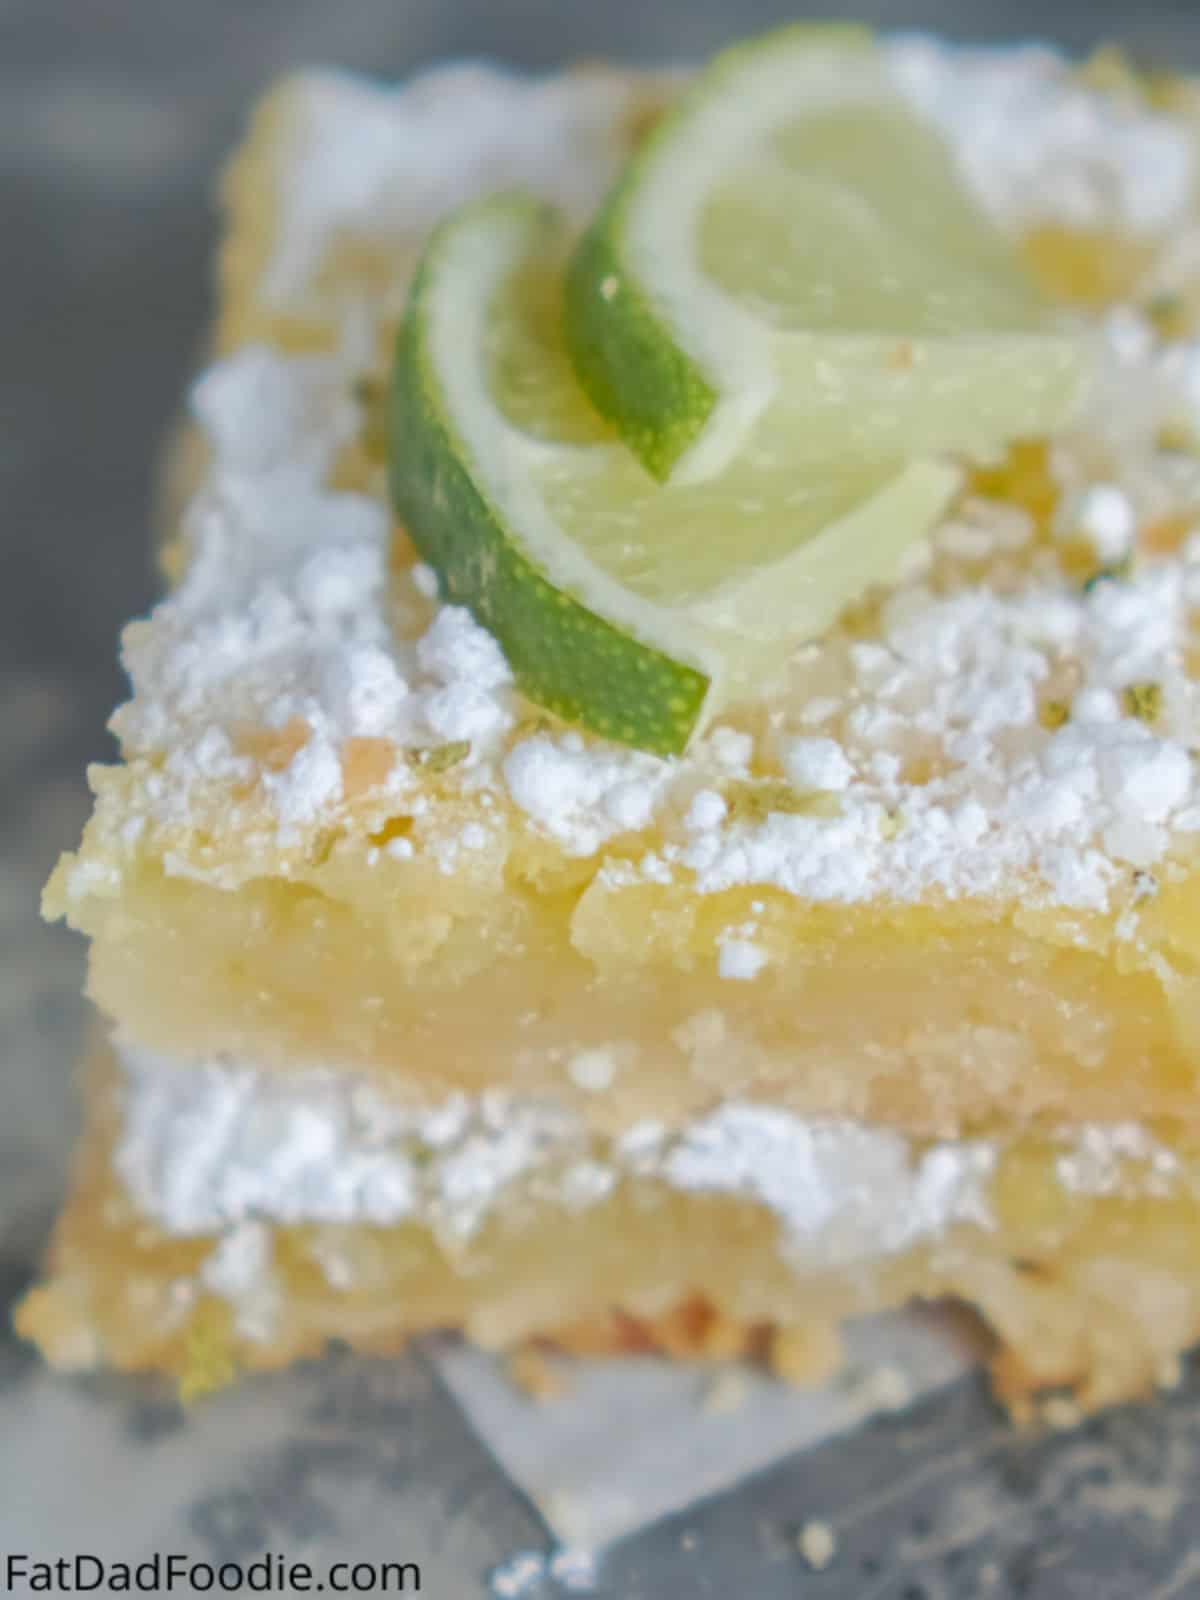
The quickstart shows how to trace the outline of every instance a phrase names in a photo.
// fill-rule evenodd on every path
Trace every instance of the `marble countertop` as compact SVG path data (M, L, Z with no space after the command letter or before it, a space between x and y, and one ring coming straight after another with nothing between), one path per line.
M110 753L103 721L123 690L114 648L119 624L152 600L151 530L155 457L203 335L209 304L213 174L256 92L281 69L332 61L393 75L453 54L492 55L534 67L581 55L676 59L703 54L727 36L795 14L788 5L714 0L316 0L0 0L0 178L5 226L0 255L0 836L0 1311L29 1279L64 1178L75 1116L70 1074L85 1022L79 942L36 919L37 892L58 850L74 841L85 812L84 765ZM486 1450L429 1349L390 1364L334 1360L258 1383L185 1419L171 1396L146 1383L54 1380L0 1330L0 1548L185 1548L214 1556L268 1547L420 1559L426 1594L455 1597L484 1592L486 1572L519 1548L543 1548L549 1536L528 1495ZM934 1391L909 1412L839 1434L630 1539L604 1564L598 1593L614 1597L797 1593L792 1527L818 1515L836 1527L840 1555L824 1573L804 1574L803 1593L817 1597L929 1600L980 1594L1158 1600L1200 1593L1189 1531L1200 1512L1200 1379L1193 1372L1173 1397L1106 1416L1072 1433L1023 1438L999 1423L974 1375ZM966 37L1052 36L1075 48L1116 36L1150 59L1200 66L1200 7L1190 0L1132 6L1112 0L876 0L853 10L883 24L938 27ZM561 1592L550 1578L532 1596Z

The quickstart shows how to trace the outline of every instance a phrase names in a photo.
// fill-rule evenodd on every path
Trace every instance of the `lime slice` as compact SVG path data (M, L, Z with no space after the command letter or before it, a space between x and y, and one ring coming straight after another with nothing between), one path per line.
M891 579L906 547L929 527L957 486L958 473L944 464L858 464L806 474L789 465L742 460L704 487L658 485L594 414L574 381L560 332L566 239L558 217L533 200L509 195L470 205L435 230L415 280L398 343L391 418L391 485L398 514L450 600L467 606L501 643L522 691L535 702L614 740L662 753L676 753L716 708L759 690L796 644L827 626L846 602L873 582Z
M1055 326L1010 245L973 204L940 137L901 102L890 86L885 63L864 29L799 24L723 53L699 77L629 166L578 246L568 276L566 328L575 367L590 396L654 475L702 478L719 471L743 448L814 461L832 456L900 457L950 449L979 454L1015 437L1041 434L1062 423L1078 403L1085 369L1081 342Z

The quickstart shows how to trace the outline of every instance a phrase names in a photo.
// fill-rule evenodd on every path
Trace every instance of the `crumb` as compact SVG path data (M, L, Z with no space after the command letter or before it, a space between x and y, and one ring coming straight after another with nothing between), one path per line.
M896 1366L885 1365L874 1369L863 1377L860 1392L863 1399L875 1409L891 1412L903 1410L912 1401L912 1387L908 1376Z
M1159 719L1163 708L1163 691L1161 685L1156 682L1148 681L1127 685L1123 694L1123 702L1128 715L1146 723L1153 724Z
M1057 1431L1067 1431L1077 1426L1082 1421L1082 1414L1076 1402L1071 1397L1064 1395L1053 1395L1043 1403L1040 1413L1042 1419L1048 1426Z
M546 1561L542 1554L532 1551L522 1551L514 1554L494 1569L490 1576L490 1592L500 1600L520 1600L531 1593L533 1586L541 1581L546 1572Z
M810 1385L825 1380L834 1374L842 1360L842 1346L836 1329L819 1325L811 1328L797 1329L780 1328L773 1331L770 1337L767 1360L771 1371L785 1382L798 1385Z
M571 1056L566 1064L566 1072L576 1086L588 1093L601 1093L611 1086L616 1075L617 1063L614 1052L610 1049L592 1047L580 1050Z
M430 601L437 599L439 592L439 581L435 570L430 566L422 562L417 562L410 570L410 577L419 594Z
M552 1491L538 1507L544 1518L555 1528L563 1531L569 1549L590 1549L595 1542L593 1528L597 1501L594 1495L580 1495L562 1491ZM622 1494L603 1499L607 1509L623 1512L631 1511L632 1507Z
M569 1380L563 1371L535 1344L526 1344L514 1351L509 1358L507 1366L510 1379L529 1398L539 1403L547 1403L561 1398L570 1388Z
M1183 1367L1181 1359L1177 1354L1166 1358L1161 1362L1157 1370L1156 1381L1160 1388L1171 1390L1177 1389L1183 1381Z
M716 1361L726 1361L738 1358L746 1352L747 1336L745 1326L714 1311L699 1337L698 1352L702 1357Z
M705 1413L713 1415L726 1414L739 1409L744 1405L749 1391L749 1384L745 1373L736 1368L728 1368L717 1375L708 1384L703 1397L702 1408Z
M830 1565L836 1552L836 1539L832 1529L826 1522L814 1520L805 1524L797 1537L797 1547L807 1564L815 1571L821 1571Z
M552 1556L549 1563L549 1574L565 1591L573 1593L591 1591L596 1585L596 1561L593 1552L586 1548L573 1546L561 1549Z

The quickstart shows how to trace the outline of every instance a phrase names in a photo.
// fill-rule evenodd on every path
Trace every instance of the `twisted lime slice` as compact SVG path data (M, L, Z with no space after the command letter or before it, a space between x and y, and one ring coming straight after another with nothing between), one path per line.
M870 464L804 473L780 462L765 466L745 458L702 488L659 486L593 413L575 383L561 339L561 292L566 243L558 218L536 202L511 194L469 206L435 230L415 280L398 342L391 413L391 488L398 514L450 600L465 605L500 642L522 691L535 702L614 740L662 753L677 753L714 709L759 690L798 642L826 627L845 603L871 583L891 579L906 547L930 526L957 485L957 473L942 464Z
M656 477L702 478L720 471L742 450L752 448L765 458L900 457L950 449L979 454L1011 438L1045 433L1068 418L1080 396L1085 365L1081 341L1056 327L1010 247L972 202L940 137L901 102L889 83L885 62L864 29L799 24L729 50L703 71L626 170L576 250L567 281L567 330L573 362L590 398Z

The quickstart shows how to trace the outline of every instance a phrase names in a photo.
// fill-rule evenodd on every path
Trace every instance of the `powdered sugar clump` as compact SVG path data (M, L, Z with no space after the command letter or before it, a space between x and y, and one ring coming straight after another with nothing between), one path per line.
M1167 1192L1180 1170L1180 1159L1138 1123L1087 1124L1071 1133L1071 1147L1057 1157L1055 1167L1057 1179L1067 1189L1080 1194L1144 1193L1161 1194Z
M768 953L749 939L726 937L718 941L718 975L721 979L750 981L757 977L768 963Z
M308 824L313 822L342 795L342 769L338 751L326 736L315 733L280 774L267 772L264 777L265 786L274 799L280 820L285 824Z
M656 800L673 775L669 764L646 755L590 744L575 733L556 738L541 734L518 743L504 761L503 771L508 791L516 805L549 832L568 854L592 855L607 838L624 831L646 827L654 813Z
M855 774L841 747L834 740L827 738L801 738L790 741L782 751L782 764L785 774L799 790L809 789L836 792L846 789Z
M990 1226L987 1187L997 1157L994 1147L981 1141L941 1142L922 1149L902 1134L850 1122L830 1121L807 1122L769 1107L731 1102L684 1131L662 1162L665 1180L680 1189L738 1194L757 1199L781 1217L790 1254L796 1259L851 1262L903 1250L918 1239L939 1235L958 1221Z

